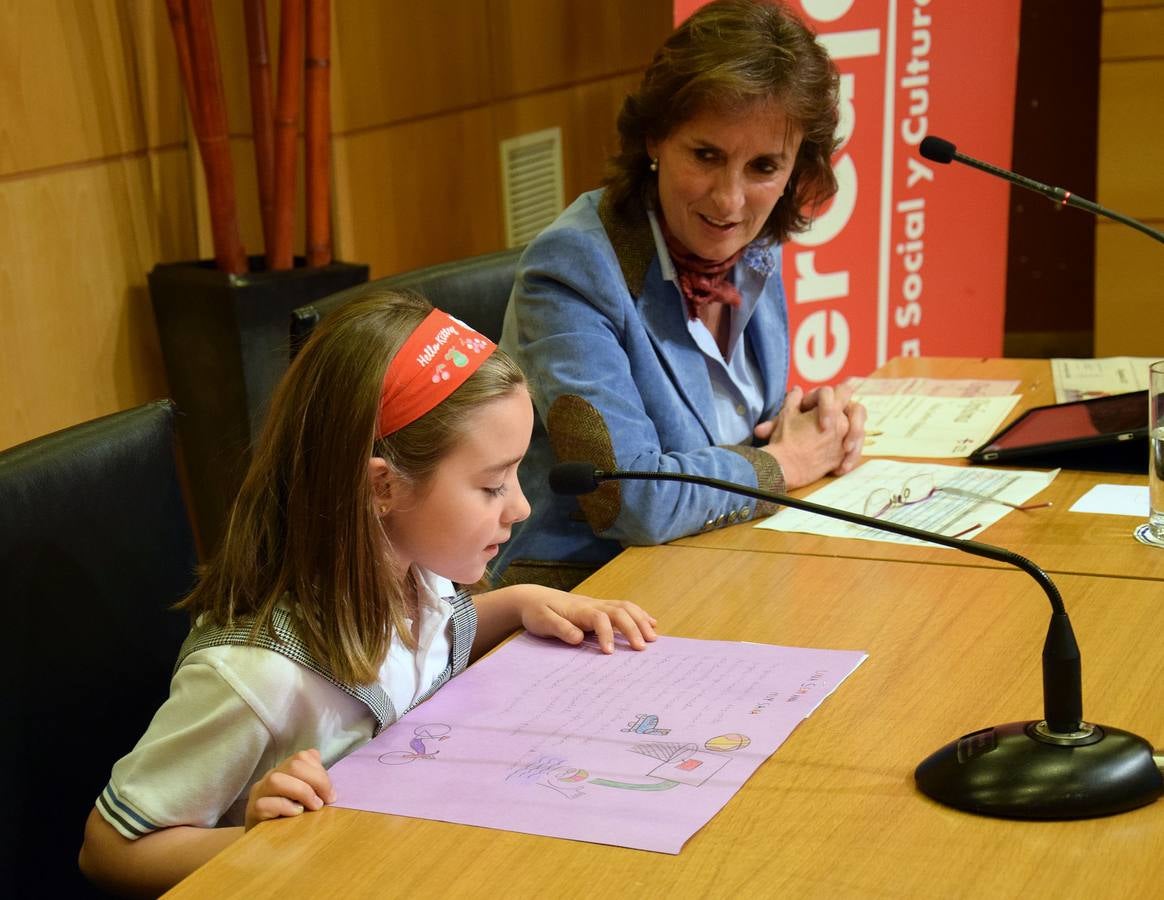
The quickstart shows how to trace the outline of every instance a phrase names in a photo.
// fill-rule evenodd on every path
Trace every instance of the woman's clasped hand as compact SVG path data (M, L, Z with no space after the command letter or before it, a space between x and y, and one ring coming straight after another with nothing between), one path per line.
M758 424L754 430L755 438L764 442L763 449L779 460L787 489L793 489L811 483L828 474L841 475L852 470L859 460L864 442L866 411L863 405L853 400L851 388L843 385L836 388L820 387L806 393L799 386L790 390L780 411L775 418Z

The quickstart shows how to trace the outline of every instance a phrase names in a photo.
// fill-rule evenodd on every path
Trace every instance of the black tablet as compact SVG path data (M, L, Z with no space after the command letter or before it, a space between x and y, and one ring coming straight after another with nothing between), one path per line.
M972 462L983 464L1027 464L1110 471L1147 472L1148 392L1145 390L1030 409L969 456Z

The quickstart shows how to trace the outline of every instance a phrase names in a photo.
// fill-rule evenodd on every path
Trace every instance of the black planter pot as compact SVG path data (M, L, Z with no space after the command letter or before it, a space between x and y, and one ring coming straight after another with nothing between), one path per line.
M297 307L369 280L368 265L338 262L308 269L298 258L294 269L274 272L262 270L262 257L251 257L252 272L234 277L216 269L212 261L158 264L148 276L149 287L171 394L179 410L177 424L198 532L204 556L216 549L231 505L249 461L250 448L259 431L272 390L288 365L291 311Z

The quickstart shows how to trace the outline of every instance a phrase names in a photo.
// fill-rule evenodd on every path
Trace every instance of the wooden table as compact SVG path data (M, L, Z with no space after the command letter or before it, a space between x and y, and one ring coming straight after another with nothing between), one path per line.
M909 561L790 555L674 545L626 551L579 588L590 594L633 599L657 614L661 631L682 636L867 650L871 656L676 856L334 808L261 825L175 888L170 897L360 897L895 897L1014 896L1025 892L1064 897L1158 896L1164 846L1164 802L1106 819L1047 823L986 819L941 807L913 787L913 767L937 747L978 727L1041 717L1040 651L1050 607L1037 585L1021 572L969 566L920 565ZM1164 734L1164 654L1159 651L1164 596L1154 580L1064 575L1059 579L1081 642L1086 717L1157 740Z
M1136 542L1132 532L1142 521L1128 516L1073 513L1068 509L1096 484L1147 485L1147 458L1143 475L1063 470L1037 499L1053 501L1052 508L1010 512L995 524L974 535L973 539L1004 547L1026 556L1050 573L1087 574L1164 580L1164 551ZM680 539L675 544L787 554L878 559L901 559L936 564L998 567L1002 564L958 554L951 550L756 529L750 522ZM1048 360L896 358L875 372L874 377L921 377L1019 380L1022 398L1007 421L1011 421L1027 409L1055 402L1050 365ZM827 483L827 479L792 493L798 497L807 497ZM965 466L966 460L917 460Z

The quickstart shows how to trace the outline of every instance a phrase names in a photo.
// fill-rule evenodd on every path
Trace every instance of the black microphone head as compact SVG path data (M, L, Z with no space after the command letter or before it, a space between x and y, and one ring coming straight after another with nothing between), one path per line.
M596 477L596 468L591 462L565 462L554 465L549 471L548 479L551 490L555 493L561 495L577 495L589 493L597 489L599 482Z
M927 136L922 141L919 148L921 156L936 163L947 164L954 159L956 152L956 145L944 139L934 136Z

